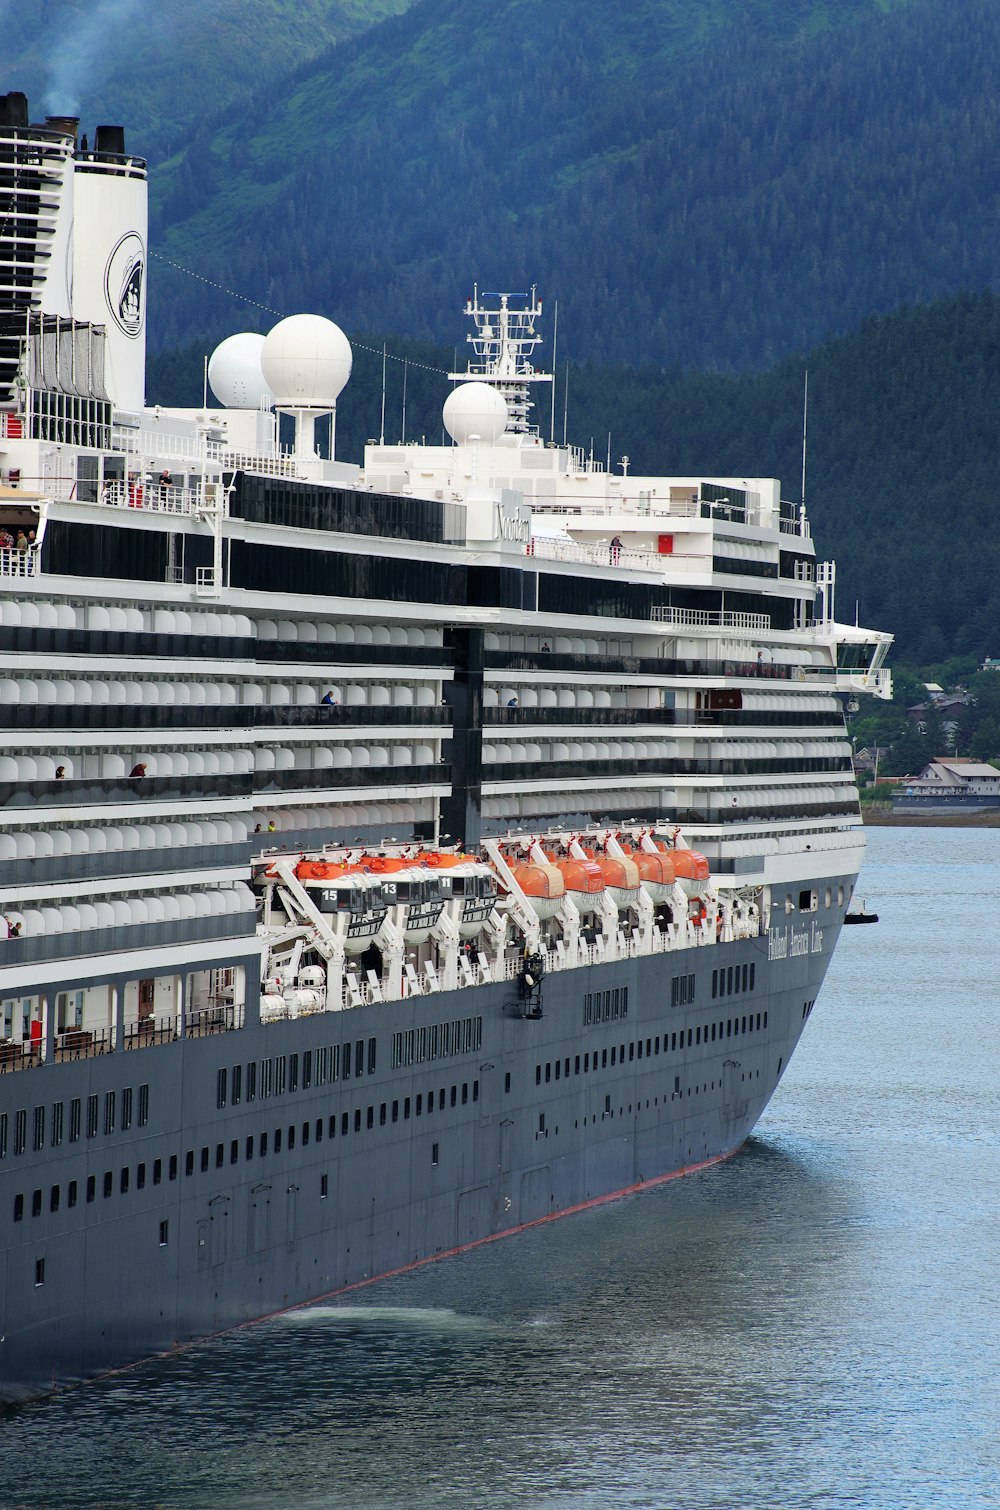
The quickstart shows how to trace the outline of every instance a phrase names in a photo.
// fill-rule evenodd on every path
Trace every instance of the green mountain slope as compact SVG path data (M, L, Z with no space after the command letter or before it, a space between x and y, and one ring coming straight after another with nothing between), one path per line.
M156 161L178 146L206 113L214 115L245 103L248 92L265 90L270 82L384 18L404 10L411 0L212 0L170 0L158 6L146 0L39 0L33 5L3 7L3 60L0 92L16 88L28 94L34 120L48 113L79 114L88 133L100 121L124 122L133 148Z
M906 302L1000 283L1000 181L994 81L1000 69L1000 8L991 0L876 0L619 0L612 15L589 0L505 0L473 11L460 0L421 0L412 9L296 72L282 92L236 116L208 118L153 186L160 248L178 263L282 312L318 308L349 328L381 326L432 339L476 277L484 287L538 287L560 301L566 338L573 356L735 370L762 367ZM163 345L180 344L198 330L222 333L239 313L212 290L161 266L151 287L154 333Z
M838 616L852 621L857 601L861 620L896 633L898 659L930 666L954 655L1000 655L1000 481L996 466L995 375L1000 365L1000 295L962 296L867 321L855 335L826 343L807 358L787 360L764 374L735 377L585 365L569 370L569 438L605 457L610 430L613 463L627 452L633 471L780 476L785 498L798 498L800 487L803 378L808 364L810 400L807 500L819 558L838 560ZM454 350L392 340L389 348L407 357L406 437L442 440L440 415ZM381 340L355 344L354 373L338 407L338 457L360 461L364 440L380 431ZM203 346L195 344L185 353L164 354L150 366L149 394L166 403L200 403ZM399 438L402 424L402 362L389 362L386 437ZM561 440L565 374L560 364L556 430ZM548 412L538 416L548 432Z

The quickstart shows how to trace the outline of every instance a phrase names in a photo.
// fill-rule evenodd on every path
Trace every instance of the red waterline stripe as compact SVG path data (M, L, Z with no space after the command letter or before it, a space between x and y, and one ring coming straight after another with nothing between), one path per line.
M127 1373L154 1361L169 1359L200 1345L308 1308L328 1300L413 1271L419 1268L526 1231L538 1226L597 1207L610 1202L710 1168L733 1157L742 1148L741 1144L728 1151L691 1165L637 1182L617 1190L576 1204L441 1252L418 1259L388 1271L361 1279L297 1303L199 1337L95 1375L85 1382L95 1382Z

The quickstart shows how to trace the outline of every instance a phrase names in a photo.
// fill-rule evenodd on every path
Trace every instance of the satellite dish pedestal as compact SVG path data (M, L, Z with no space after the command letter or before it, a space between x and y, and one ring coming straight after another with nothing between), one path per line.
M349 379L352 365L352 354L349 342L338 326L323 317L311 315L294 315L280 321L266 336L261 353L261 365L264 377L275 396L275 406L279 413L291 415L295 424L295 457L304 461L315 461L315 420L329 415L331 420L330 458L335 455L335 424L337 399Z

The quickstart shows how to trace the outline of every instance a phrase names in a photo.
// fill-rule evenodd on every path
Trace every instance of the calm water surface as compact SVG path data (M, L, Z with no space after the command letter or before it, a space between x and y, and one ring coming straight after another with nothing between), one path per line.
M163 1506L175 1510L362 1510L381 1507L810 1507L1000 1507L1000 1112L997 1097L1000 1033L996 922L1000 904L997 830L874 829L861 890L883 919L877 928L847 929L801 1047L753 1142L728 1164L266 1325L12 1414L1 1425L0 1504L38 1506Z

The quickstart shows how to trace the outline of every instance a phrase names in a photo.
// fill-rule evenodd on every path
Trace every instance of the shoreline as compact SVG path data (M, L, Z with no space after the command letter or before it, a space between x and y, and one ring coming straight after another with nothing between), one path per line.
M931 815L903 814L897 815L891 812L868 813L862 809L863 826L943 827L1000 828L1000 810L995 809L986 811Z

